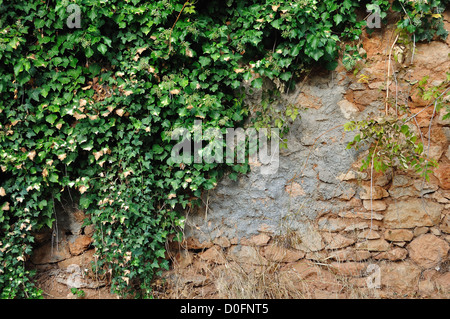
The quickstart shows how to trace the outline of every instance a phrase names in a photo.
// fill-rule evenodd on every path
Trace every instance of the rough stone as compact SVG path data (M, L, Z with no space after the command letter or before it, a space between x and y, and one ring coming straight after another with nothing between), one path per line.
M450 215L445 215L440 225L440 230L445 233L450 234Z
M264 257L260 255L258 251L255 247L242 245L237 245L231 247L228 255L230 259L235 261L239 263L245 263L257 265L267 265L268 261Z
M366 105L367 105L374 102L378 100L381 96L380 92L377 90L366 90L362 91L356 91L354 92L355 102L359 104Z
M352 232L358 230L362 230L370 228L370 223L369 221L367 222L361 222L352 224L348 226L343 230L346 232ZM376 227L372 228L375 229L375 228Z
M380 234L376 231L368 229L365 230L359 233L357 237L360 239L377 239L381 238Z
M183 249L176 254L176 255L173 263L176 268L183 269L189 266L193 261L193 253L187 250Z
M331 270L338 275L356 277L360 277L364 276L368 265L368 263L362 262L332 262L330 265Z
M398 201L391 204L384 215L384 222L386 227L391 228L413 228L419 226L431 226L435 225L439 222L442 209L441 205L428 200L414 199L409 199L411 200Z
M419 191L418 195L419 194L423 194L421 195L432 193L439 189L438 182L438 181L435 177L434 180L435 183L424 182L422 179L414 181L414 186L417 191Z
M363 212L359 212L343 211L345 212L341 212L337 215L340 217L347 218L355 218L369 220L383 220L384 217L385 216L379 213Z
M449 244L450 242L450 235L446 235L442 237L445 239Z
M442 130L447 141L448 142L450 142L450 127L443 127Z
M441 231L439 229L435 227L431 227L430 229L430 233L436 236L440 236L441 235Z
M440 263L444 261L447 256L449 248L448 243L444 240L439 238L434 235L430 234L425 234L415 239L408 245L408 249L409 253L411 259L420 266L424 268L431 268L436 267Z
M69 233L73 234L75 236L81 234L82 227L84 220L86 216L84 212L80 210L64 209L57 209L56 213L56 217L58 221L59 237L62 238L62 234Z
M253 236L249 241L250 245L260 246L264 246L265 245L270 241L271 237L266 234L260 234Z
M319 219L318 224L319 229L323 231L332 232L338 232L343 230L348 226L349 222L340 218L336 218L324 217Z
M263 256L268 260L274 262L294 262L298 260L303 258L306 254L302 251L291 249L284 248L274 244L272 244L263 248Z
M385 252L382 252L374 256L374 259L379 260L384 260L397 261L406 259L408 252L406 249L402 248L395 248Z
M417 237L426 233L430 230L429 229L428 227L416 227L414 230L414 236Z
M87 248L91 245L92 241L93 241L91 237L85 235L82 235L78 236L69 236L68 240L69 250L71 254L75 256L80 254L87 250Z
M426 295L430 296L436 292L436 288L435 281L439 274L435 269L429 269L423 271L419 282L419 293L422 295Z
M294 197L305 196L306 194L304 190L301 186L301 185L295 182L291 183L293 184L287 185L285 186L285 190L290 196Z
M450 272L445 272L447 273L442 274L435 279L436 288L441 291L447 294L447 297L450 293Z
M384 234L384 238L389 241L397 241L395 242L409 241L413 239L414 235L412 231L405 229L388 229L390 230L386 230Z
M214 245L203 252L198 254L201 259L206 261L215 263L219 264L223 264L226 263L226 259L222 250L219 245Z
M84 253L77 256L71 257L67 259L58 262L58 266L60 269L64 269L68 267L73 264L75 264L79 265L84 268L88 268L91 266L91 262L94 261L95 263L95 256L94 258L95 250L96 249L91 249L84 252Z
M334 292L339 292L342 288L342 284L338 282L335 275L330 272L320 268L316 265L309 261L304 260L300 260L300 261L293 263L290 267L294 272L296 276L292 278L297 282L297 286L301 289L305 288L305 285L310 288L329 291Z
M331 249L331 250L344 248L349 246L355 243L355 240L347 237L340 234L323 233L322 235L325 240L327 244L325 248L327 249Z
M326 251L318 251L312 252L310 251L305 254L305 259L306 259L322 263L323 262L324 262L327 260L328 256Z
M438 145L430 145L430 148L428 153L428 148L425 149L426 154L428 154L429 158L439 161L444 152L444 150L442 146Z
M63 284L67 285L68 289L75 288L79 289L82 288L86 288L95 289L99 287L104 285L105 283L97 281L92 281L85 277L81 268L79 264L72 264L67 267L65 271L68 275L67 277L64 276L60 277L60 276L56 277L56 281Z
M419 294L424 295L428 295L428 296L434 293L436 288L435 283L432 281L428 279L424 280L420 280L418 286Z
M95 231L95 227L92 223L91 225L87 225L84 229L84 235L91 237L92 237Z
M371 89L382 90L386 90L386 83L383 81L377 81L379 82L375 82L369 83L369 88Z
M383 239L376 239L374 240L369 240L362 242L356 244L356 249L362 250L366 250L370 252L378 252L387 251L390 247L389 243Z
M357 83L351 83L349 87L350 90L355 91L362 91L366 89L366 85L363 83L355 82Z
M445 126L450 126L450 119L448 118L444 120L444 116L448 113L446 109L444 108L442 108L439 112L437 119L436 119L438 124ZM449 100L448 98L444 99L448 102Z
M447 142L450 142L450 127L444 127L442 128L443 130L444 135L446 138Z
M356 194L356 190L352 187L346 187L343 192L342 194L339 198L346 200L348 200L352 199L355 194Z
M383 188L379 186L373 186L372 189L372 200L375 200L384 198L389 196L389 193ZM371 189L370 185L368 186L362 186L362 190L360 193L360 198L364 200L370 200L371 198Z
M297 104L301 105L306 108L309 109L314 108L312 109L317 109L321 107L322 107L322 103L321 99L311 94L311 92L307 92L305 95L306 92L301 92L298 97L297 102ZM311 91L309 90L307 89L307 91Z
M419 195L419 193L415 188L411 187L394 187L396 188L391 187L391 190L390 188L389 193L391 197L396 199L408 197L414 197Z
M402 175L394 175L392 183L392 186L396 188L397 187L404 187L410 185L411 181L411 180L408 176Z
M187 249L202 249L209 248L213 246L213 244L211 241L207 241L199 242L201 241L197 238L193 237L189 237L183 241L183 245L181 245Z
M356 114L360 111L359 110L357 106L351 102L345 99L338 102L338 105L342 113L346 119L350 119Z
M349 200L346 204L347 207L345 208L357 208L359 209L362 205L362 200L358 198L354 197L353 198Z
M359 179L363 180L367 178L367 173L354 171L353 172L352 170L345 173L341 173L337 178L338 180L343 181L359 180Z
M324 248L324 244L320 233L311 226L309 228L308 225L305 229L296 232L296 234L300 240L298 243L294 244L294 248L300 250L308 252L309 251L313 252L322 250Z
M447 164L441 163L438 168L434 169L434 174L438 179L440 183L441 188L445 190L449 190L450 188L450 164Z
M431 75L430 81L437 80L441 78L437 78L440 74L444 74L449 68L448 48L446 43L436 41L436 42L425 43L421 43L416 46L416 53L414 63L419 67L422 72L416 72L412 73L414 79L421 80L424 74Z
M387 206L387 205L384 201L380 200L372 200L374 201L367 200L363 200L363 205L366 210L370 211L372 207L373 212L374 211L382 211L386 210Z
M392 179L392 173L389 171L381 173L375 172L373 175L373 185L383 187L389 184Z
M231 243L229 239L223 236L222 236L215 238L213 241L214 244L218 245L223 248L227 248L231 246Z
M380 265L381 275L381 283L383 288L394 291L400 293L404 293L413 294L418 288L418 284L421 272L420 268L411 263L407 261L403 261L398 263L386 262Z
M332 252L328 257L330 259L340 261L361 261L366 260L372 257L372 253L366 250L358 250L349 247L343 250L340 250Z
M442 192L442 191L437 190L439 191L434 192L429 198L435 199L438 203L445 204L450 203L450 200L445 197ZM427 196L429 196L428 194Z
M302 260L289 265L289 269L291 269L295 271L298 276L299 279L303 280L312 275L317 273L320 270L316 265L309 261L303 260Z

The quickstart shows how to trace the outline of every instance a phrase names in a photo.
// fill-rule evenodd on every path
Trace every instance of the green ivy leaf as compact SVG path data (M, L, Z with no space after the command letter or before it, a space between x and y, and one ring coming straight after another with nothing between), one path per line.
M333 19L336 24L337 25L338 25L343 21L343 17L339 14L336 14L333 18Z
M47 116L46 117L46 121L51 124L55 124L54 123L58 117L56 114L51 114Z
M263 79L261 78L257 78L253 80L251 84L252 84L253 87L258 89L262 88L263 83Z

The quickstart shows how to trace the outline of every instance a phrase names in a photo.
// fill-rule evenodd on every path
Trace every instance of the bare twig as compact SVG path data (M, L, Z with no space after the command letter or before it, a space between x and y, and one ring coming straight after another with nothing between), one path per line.
M385 112L386 115L388 115L388 110L389 106L388 102L389 96L390 76L390 71L391 59L392 51L398 39L399 36L398 33L391 47L389 52L388 65L388 71L387 80L386 93Z
M405 123L414 118L421 113L426 110L432 105L447 92L450 90L450 87L449 87L434 100L434 101L427 105L427 106L417 113L410 117L405 120Z
M369 232L367 235L366 239L368 239L369 233L371 233L373 228L373 177L374 161L374 157L378 146L379 140L377 140L377 142L375 146L375 148L372 154L371 164L371 168L370 187L370 203L371 219L371 224Z
M182 8L177 17L177 18L170 31L169 42L169 48L168 55L170 55L171 49L171 39L173 31L173 30L181 15L184 10L184 9L189 2L191 0L189 0L185 2Z

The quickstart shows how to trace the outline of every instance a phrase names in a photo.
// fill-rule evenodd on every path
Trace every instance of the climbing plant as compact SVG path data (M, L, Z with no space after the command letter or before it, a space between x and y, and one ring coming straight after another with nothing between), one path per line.
M154 1L132 0L56 0L0 1L0 161L1 175L0 198L0 298L39 298L42 294L32 283L32 273L25 265L33 251L34 235L41 229L55 227L55 206L64 192L78 194L80 207L91 217L85 222L95 224L94 244L99 259L98 270L110 273L113 292L124 294L133 292L136 297L151 297L151 280L169 266L165 256L165 244L170 234L179 239L184 223L182 209L200 202L202 191L214 188L217 182L228 170L232 179L249 170L248 164L193 163L176 164L171 157L172 148L178 141L172 139L172 132L178 128L194 131L194 121L202 120L202 129L219 128L225 133L226 128L241 126L248 114L248 108L236 95L245 80L255 89L261 89L264 78L282 81L287 88L305 67L317 63L331 69L336 68L341 42L358 40L365 21L357 18L355 11L371 1L261 0L222 0L202 1L162 0ZM296 112L292 109L285 115L292 118ZM79 28L73 20L79 19Z
M360 132L355 136L353 141L348 144L348 148L356 148L367 147L369 151L367 156L362 161L361 170L369 169L384 173L387 169L413 170L428 180L433 167L437 167L437 162L429 157L429 140L422 134L413 121L417 114L412 115L408 105L398 105L396 101L390 100L387 96L385 114L380 114L375 118L349 122L343 127L348 131L356 130ZM392 9L401 13L402 17L397 24L397 32L401 37L403 44L414 45L416 41L430 41L435 38L445 40L449 33L444 27L442 14L448 1L422 1L393 1ZM448 112L443 118L444 120L450 117L450 106L448 102L448 97L450 73L439 85L433 86L428 85L428 75L419 81L416 88L419 96L430 103L426 108L433 106L433 117L444 107ZM367 8L376 6L383 11L389 9L390 1L377 0ZM428 132L431 133L431 125L433 118L431 118ZM386 81L390 83L390 77Z

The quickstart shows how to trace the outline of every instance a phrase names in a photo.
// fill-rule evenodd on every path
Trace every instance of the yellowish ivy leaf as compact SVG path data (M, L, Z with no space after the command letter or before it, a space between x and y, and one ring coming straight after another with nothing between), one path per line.
M87 187L83 185L78 188L78 189L82 195L85 191L86 193Z
M36 155L36 151L32 150L34 151L29 152L27 156L31 161L33 161Z
M116 112L117 115L121 117L122 117L125 112L123 109L117 109Z

